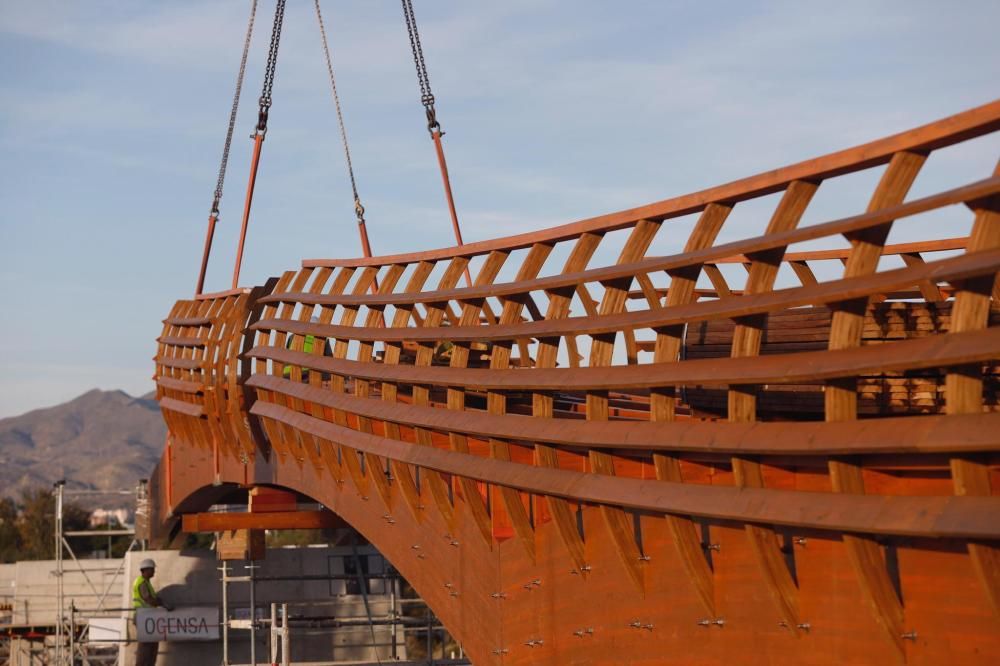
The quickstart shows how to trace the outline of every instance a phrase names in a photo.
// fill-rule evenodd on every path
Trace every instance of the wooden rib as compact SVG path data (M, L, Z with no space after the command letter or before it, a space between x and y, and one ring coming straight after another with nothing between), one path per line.
M390 461L390 467L403 496L407 506L417 523L421 523L424 516L419 491L416 485L414 471L409 465L396 461ZM419 292L434 269L435 264L431 262L420 262L415 267L408 281L403 293L412 293ZM407 306L402 305L396 308L391 327L396 329L409 327L409 323L412 318L419 328L425 324L422 318L418 319L414 305ZM401 345L386 342L384 346L383 364L387 366L398 365L401 357ZM382 382L382 401L394 404L398 399L398 384L394 382ZM389 438L401 440L399 425L390 421L383 421L383 428Z
M364 453L367 468L371 470L377 491L388 509L392 509L393 501L386 470L386 462L376 454ZM379 294L392 293L405 269L404 265L390 265L382 278L373 282L369 288ZM372 329L384 328L385 322L382 309L378 307L373 307L368 310L365 322L365 328ZM359 347L357 361L364 363L372 363L374 358L374 345L370 342L363 342ZM354 394L359 397L368 397L371 389L368 381L354 379ZM369 419L359 418L359 428L365 432L372 433L372 425Z
M919 286L920 291L926 301L931 302L942 302L944 298L940 290L936 284L929 282L921 282ZM917 266L925 263L923 258L919 252L911 252L907 253L900 253L900 256L906 266Z
M449 497L448 488L443 479L436 471L428 470L426 475L428 484L437 506L450 529L454 532L456 515ZM468 260L464 258L455 258L450 261L439 282L438 289L449 289L454 287L467 268ZM413 368L421 372L426 372L431 366L435 347L434 343L419 343ZM427 327L438 327L446 311L450 306L448 301L442 303L428 304L423 324ZM414 382L412 388L413 405L426 405L430 403L429 391L426 384ZM433 446L431 434L425 429L415 428L417 443L429 447Z
M869 537L844 534L843 539L864 594L874 611L876 618L901 657L905 658L903 639L904 608L891 581L878 543ZM925 155L912 152L899 152L893 156L874 193L868 207L869 212L901 203L926 159ZM891 222L851 235L852 250L845 266L845 277L869 275L875 272L891 226ZM840 350L860 347L867 301L859 300L842 304L833 314L830 332L829 350ZM828 383L824 395L826 421L857 419L857 380L850 378ZM861 465L846 459L831 459L829 466L833 490L840 493L865 494Z
M209 371L207 367L205 349L188 347L173 347L174 358L183 366L187 362L187 367L180 367L181 376L201 383L207 389L209 385ZM188 435L193 438L202 449L209 451L213 451L212 433L207 418L187 418L186 422ZM189 311L194 316L207 318L210 323L205 326L199 326L196 330L186 330L184 332L195 336L207 334L214 322L212 316L214 302L199 302L195 301ZM204 415L205 400L203 395L200 404ZM189 329L194 327L184 327Z
M387 480L378 465L372 471L369 465L367 470L361 469L361 452L342 447L342 458L364 499L368 496L368 481L376 483L376 490L385 501L388 496ZM365 267L351 290L353 295L365 294L374 287L379 269L373 267ZM353 327L358 311L358 306L344 306L341 312L340 325L348 327ZM349 340L338 338L333 347L333 359L345 359L349 350ZM331 381L331 390L340 393L348 392L344 377L332 376ZM352 377L356 386L360 378ZM370 474L365 472L371 470Z
M249 344L252 335L246 328L257 313L256 302L262 295L269 292L274 286L275 280L271 278L263 286L257 287L247 294L239 296L234 307L232 317L227 325L226 346L219 353L226 355L226 407L231 429L237 438L241 454L241 462L246 464L254 459L259 445L257 441L257 436L247 417L247 413L254 397L249 393L245 383L250 374L250 363L241 364L242 353L245 344Z
M174 357L182 361L187 361L193 364L185 368L179 369L183 376L198 381L207 388L208 377L205 367L205 358L204 349L188 348L173 348ZM208 432L206 419L201 418L193 419L186 419L188 433L198 444L201 448L211 451L213 447L210 436ZM203 332L213 324L210 315L213 303L209 302L195 302L192 306L191 312L198 316L203 316L211 322L206 326L199 326L197 330ZM204 406L204 395L200 404ZM188 333L194 332L189 330Z
M476 481L462 476L458 481L467 505L480 534L486 543L491 546L493 539L491 519ZM509 256L507 252L492 252L487 257L479 271L475 281L476 285L491 284L494 280ZM486 300L463 302L458 326L478 325ZM454 343L451 352L450 367L467 368L470 350L468 344ZM447 406L449 410L465 411L465 391L459 388L449 387L447 391ZM449 436L449 442L452 450L464 453L469 453L468 441L464 435L451 432Z
M519 493L513 489L504 487L499 489L502 502L516 534L530 560L534 563L536 555L534 527L531 522ZM537 276L553 248L550 244L537 244L532 246L522 263L515 278L518 281L529 280ZM509 342L494 344L491 352L490 369L507 369L510 365L511 346ZM521 320L523 305L522 301L504 300L498 325L505 325ZM506 398L503 393L491 391L487 393L487 412L492 415L502 415L506 413ZM490 454L494 459L510 461L510 447L506 441L490 438ZM528 361L524 357L527 345L522 345L522 361Z
M203 350L205 391L203 397L205 412L205 431L210 440L216 466L215 471L217 476L222 457L234 457L238 455L235 444L222 430L221 415L221 404L220 375L217 358L220 338L227 313L227 302L231 297L213 299L209 305L209 316L214 322L205 335L206 343Z
M295 430L290 428L284 423L273 419L269 422L265 421L264 426L272 445L277 450L282 461L290 457L300 468L304 462L304 455L299 438ZM287 288L291 289L300 290L304 288L313 271L306 272L300 271L290 280ZM275 316L279 319L290 320L294 309L294 305L286 302L279 307ZM274 334L272 343L278 348L285 349L288 338L280 332ZM271 374L283 376L285 365L271 363ZM301 366L291 366L289 371L293 378L295 372L301 373ZM278 397L270 395L271 399ZM267 396L261 399L269 399Z
M716 613L713 573L703 550L698 528L690 517L668 514L666 520L671 536L700 601L708 613L714 617ZM712 246L733 207L712 204L703 211L685 245L684 252L695 252ZM678 361L685 328L684 324L657 328L654 349L654 363L674 363ZM666 298L666 309L676 308L694 301L698 272L697 268L671 274L670 288ZM652 388L650 395L650 418L652 422L673 422L676 418L676 400L674 387ZM676 456L653 454L657 480L683 483L680 461Z
M960 285L951 314L951 331L981 330L989 326L991 297L995 297L996 275L985 275ZM946 413L951 414L975 414L983 411L983 381L980 365L953 368L946 376ZM967 546L974 569L995 614L1000 615L1000 550L993 544L970 542ZM989 466L985 460L970 456L955 456L950 459L955 494L963 496L988 496L992 494ZM975 219L966 252L973 252L1000 248L1000 211L984 207L976 211ZM1000 175L999 161L993 175Z
M288 454L283 447L283 439L272 422L262 420L260 424L266 436L267 441L281 458ZM297 274L297 271L285 271L275 285L274 292L286 291ZM278 309L278 303L266 303L263 308L261 314L261 319L270 319L275 317ZM253 365L253 374L269 374L268 363L266 359L255 359ZM255 342L257 346L264 345L270 345L271 331L255 331ZM258 390L258 400L271 400L271 396L267 392ZM342 269L341 272L348 272L352 273L354 269ZM262 452L268 454L267 450Z
M319 451L320 444L315 438L307 434L296 433L296 439L298 443L298 451L308 459L316 470L322 471L326 466ZM311 278L309 293L320 293L333 269L320 268L310 272L307 281ZM299 352L304 352L305 335L293 335L290 342L290 348ZM309 306L302 306L296 320L301 323L306 323L310 322L314 308ZM292 366L289 371L292 381L299 383L303 382L303 374L301 366ZM312 406L297 400L292 400L291 407L297 411L312 411ZM318 373L309 372L309 381L313 382ZM315 340L311 352L315 354Z
M496 249L512 251L528 247L537 242L557 242L574 239L585 233L604 233L630 227L640 219L663 220L699 212L712 203L729 205L784 190L790 182L797 180L818 181L888 163L893 156L902 151L923 152L954 144L1000 129L1000 100L989 103L911 130L865 144L702 191L618 212L544 230L437 250L379 257L340 260L314 259L303 261L304 265L356 266L443 260L458 256L471 257L486 254Z
M343 268L337 271L327 293L341 294L346 290L348 285L355 274L355 270ZM329 325L336 314L336 307L321 307L319 317L321 325ZM333 415L334 422L340 425L347 425L347 418L345 412L334 410ZM331 377L330 390L343 394L346 387L339 381L335 384ZM339 339L343 336L320 334L318 337L323 339L325 347L328 338ZM342 466L345 456L343 450L337 445L338 457Z
M238 459L239 450L235 440L226 429L223 414L223 404L225 392L224 376L225 370L224 359L220 359L220 348L232 305L235 301L234 295L213 300L210 305L210 318L214 321L204 338L206 342L204 346L205 390L203 397L205 408L207 430L211 439L216 467L216 476L221 455Z
M642 553L635 537L632 518L619 508L601 506L601 512L618 554L630 578L640 592L644 592L644 574L642 566ZM660 222L642 220L634 227L617 260L618 265L632 263L643 257L660 227ZM598 315L616 314L624 310L629 283L605 283L605 290ZM604 336L594 336L592 340L589 367L596 368L611 366L614 348L615 334ZM608 401L606 392L588 392L586 398L586 417L588 421L608 421ZM615 475L614 458L609 454L591 449L588 454L591 468L596 474Z
M337 457L332 455L334 444L330 442L315 438L306 439L306 451L317 471L328 471L335 480L341 478L339 467L331 464ZM327 268L320 268L314 273L312 283L309 289L309 293L321 293L333 273L333 269ZM315 335L311 353L322 356L326 346L326 339ZM320 405L310 401L303 403L309 413L318 418L323 418L324 414ZM310 386L318 388L322 386L322 378L320 373L310 371L308 380ZM300 322L310 322L313 315L313 308L303 308L299 318ZM304 336L297 336L293 341L293 348L301 351L304 347ZM320 308L321 314L324 308Z
M308 457L306 443L301 435L293 429L289 428L284 424L278 422L277 429L282 438L284 449L301 469ZM316 269L301 269L289 287L299 292L305 288ZM296 335L290 339L279 331L276 335L274 343L277 347L282 349L290 347L294 350L301 353L301 341L295 350ZM279 319L291 320L295 310L295 304L286 302L279 309L277 315ZM292 365L288 370L293 381L302 382L302 366ZM302 411L303 407L300 403L293 402L292 408L298 411ZM284 368L273 367L272 372L284 372Z
M322 467L339 486L345 483L344 474L343 451L338 443L316 436L314 442ZM336 273L320 269L316 272L309 293L322 293L331 277L333 277L330 289L341 294L355 272L353 270L337 269ZM333 396L332 392L324 388L321 372L310 372L309 387L325 396ZM328 324L334 319L335 307L320 307L318 317L320 324ZM318 356L323 356L328 342L325 336L315 336L312 353ZM322 403L316 400L308 400L310 412L316 418L326 418ZM287 381L272 376L270 381ZM334 421L338 419L334 409ZM347 423L345 418L341 423Z
M780 550L779 537L773 528L747 524L745 530L767 588L778 609L781 618L795 635L800 635L798 588ZM793 181L785 192L768 225L765 235L786 231L796 227L817 189L819 184L803 181ZM754 294L772 290L784 253L784 248L777 248L754 256L749 267L745 293ZM762 335L767 322L766 314L736 320L731 353L732 358L759 356ZM756 420L756 387L752 385L733 385L728 392L728 419L733 422L752 422ZM758 460L742 457L732 457L732 465L736 486L764 488L762 471Z
M802 260L803 261L790 261L789 264L792 268L800 282L804 286L816 285L818 283L814 274L806 261Z
M713 264L705 264L702 268L709 278L719 298L729 298L732 294L730 288L719 268Z
M548 496L546 499L550 513L575 568L582 576L586 570L585 549L573 510L565 499ZM563 272L579 272L585 269L602 240L602 235L585 233L577 239L563 267ZM570 312L573 290L547 291L548 305L544 320L558 320L566 318ZM536 368L556 368L560 337L539 338L536 356ZM532 396L532 410L533 420L552 418L553 413L553 398L550 392L534 392ZM535 443L535 462L540 468L560 468L555 448L541 443ZM576 367L576 352L575 337L566 337L568 351L572 360L572 367Z
M215 351L216 357L215 365L216 371L215 381L218 394L218 411L216 415L225 438L230 442L231 449L237 462L245 465L253 455L256 447L252 444L249 432L244 432L242 416L237 411L234 419L234 399L238 411L244 403L236 398L242 394L242 387L237 383L238 369L239 346L249 311L248 306L251 293L241 293L228 298L223 317L220 322Z
M336 443L314 436L309 441L307 451L314 466L320 471L327 471L336 483L344 483L344 466L341 462L340 448ZM314 273L309 293L314 294L321 294L333 276L332 290L341 294L354 274L353 270L338 269L335 276L333 270L321 268ZM319 372L309 372L309 386L326 394L330 393L323 388L323 378ZM314 335L312 354L323 357L327 342L326 338ZM314 400L302 401L308 405L309 413L316 418L325 418L323 407ZM319 307L319 322L328 324L333 320L334 308ZM312 313L312 308L304 308L299 321L306 321L306 312ZM271 376L272 381L287 381ZM293 345L304 344L304 338L300 344L297 339Z

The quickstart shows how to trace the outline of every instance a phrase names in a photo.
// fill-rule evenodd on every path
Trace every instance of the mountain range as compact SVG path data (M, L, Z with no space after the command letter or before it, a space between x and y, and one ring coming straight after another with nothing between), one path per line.
M67 479L67 489L112 490L133 489L140 478L148 478L161 454L166 436L166 428L152 393L135 398L121 391L105 391L94 389L60 405L34 410L18 416L0 419L0 497L18 498L24 489L39 486L48 487L60 479ZM107 504L95 497L95 501L78 501L82 505Z

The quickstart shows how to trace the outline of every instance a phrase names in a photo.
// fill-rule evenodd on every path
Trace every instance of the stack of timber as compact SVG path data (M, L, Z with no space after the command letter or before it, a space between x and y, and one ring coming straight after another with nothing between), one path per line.
M905 372L893 372L858 376L858 413L863 416L943 413L945 406L945 373L935 368ZM949 331L953 302L914 302L898 301L871 304L866 313L861 341L862 346L931 336ZM761 356L828 349L833 312L828 307L805 307L770 313L762 336L760 352ZM824 412L823 384L762 385L757 394L757 408L761 417L771 419L796 418L814 418ZM686 359L722 358L730 355L736 323L732 320L715 320L693 325L687 330L683 354ZM685 391L685 399L695 415L724 417L727 409L727 390L695 386ZM995 411L1000 380L996 364L985 364L982 371L985 408ZM989 326L1000 324L1000 312L993 310L990 314Z

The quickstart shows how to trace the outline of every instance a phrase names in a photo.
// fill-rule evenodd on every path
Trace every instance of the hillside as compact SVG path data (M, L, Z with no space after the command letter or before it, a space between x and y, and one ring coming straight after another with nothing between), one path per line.
M166 430L157 405L151 394L136 399L121 391L103 391L94 389L68 402L0 420L0 496L18 497L24 488L42 485L48 486L64 477L71 488L112 489L133 488L139 479L149 476L163 448Z

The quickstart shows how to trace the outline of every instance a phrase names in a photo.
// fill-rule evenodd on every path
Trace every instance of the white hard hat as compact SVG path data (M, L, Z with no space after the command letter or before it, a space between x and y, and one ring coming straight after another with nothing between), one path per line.
M155 569L156 565L154 561L148 558L141 561L139 567L140 571L146 569Z

